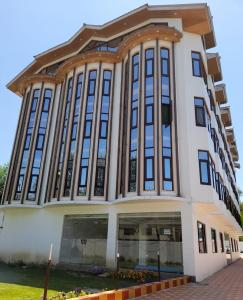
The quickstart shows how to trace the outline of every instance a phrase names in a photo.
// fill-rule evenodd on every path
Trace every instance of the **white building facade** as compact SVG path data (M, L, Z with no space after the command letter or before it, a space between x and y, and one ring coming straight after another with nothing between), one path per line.
M222 80L219 54L207 52L216 45L209 7L203 4L169 6L143 6L123 16L101 26L84 26L68 41L35 57L35 61L9 83L8 88L22 97L22 106L6 185L0 211L0 259L14 262L39 263L46 260L49 248L52 242L54 263L69 268L116 268L118 252L120 268L156 270L158 252L160 256L161 271L189 274L199 281L239 258L238 236L242 234L235 177L235 167L239 167L238 155L226 92L225 85L217 83Z

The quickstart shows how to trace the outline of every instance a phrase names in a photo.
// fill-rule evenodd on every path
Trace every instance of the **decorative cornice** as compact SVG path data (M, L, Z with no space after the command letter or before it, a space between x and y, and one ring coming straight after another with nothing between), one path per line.
M68 59L63 63L58 68L55 75L37 74L22 77L19 81L19 84L14 86L15 92L16 92L22 95L26 87L32 83L43 82L47 82L55 84L62 82L65 78L65 74L71 71L75 67L81 66L87 63L96 63L100 62L107 63L112 63L112 64L120 62L127 55L128 51L140 44L144 42L157 39L166 41L171 42L179 42L182 36L182 33L173 27L163 26L165 25L161 25L155 27L145 28L138 31L132 34L125 38L119 46L117 52L97 51L90 51L86 53L78 54Z
M19 93L22 95L27 87L32 84L37 83L42 83L40 82L56 84L62 82L64 78L63 78L60 76L49 75L43 74L35 74L28 77L24 77L21 82L18 88Z

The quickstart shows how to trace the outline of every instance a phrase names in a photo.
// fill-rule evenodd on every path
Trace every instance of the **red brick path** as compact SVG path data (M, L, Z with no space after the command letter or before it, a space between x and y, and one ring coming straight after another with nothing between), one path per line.
M243 300L243 259L241 259L236 262L220 271L198 284L194 283L189 284L185 286L181 286L164 290L153 294L137 298L137 300Z

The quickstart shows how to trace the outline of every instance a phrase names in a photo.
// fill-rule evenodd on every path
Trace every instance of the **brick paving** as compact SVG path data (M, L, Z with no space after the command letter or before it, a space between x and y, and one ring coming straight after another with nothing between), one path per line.
M149 295L137 298L135 299L142 300L206 300L243 300L243 259L239 259L239 260L208 278L203 281L199 283L191 283L187 285L168 289Z

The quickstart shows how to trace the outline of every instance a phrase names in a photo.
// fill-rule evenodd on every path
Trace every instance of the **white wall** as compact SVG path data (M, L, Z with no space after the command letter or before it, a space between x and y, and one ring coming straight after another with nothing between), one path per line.
M226 232L230 234L230 237L237 239L237 236L233 232L228 230L229 226L226 221L211 215L208 209L204 210L187 200L166 200L161 198L161 200L133 200L123 203L124 202L110 204L82 205L63 205L47 206L44 208L24 208L0 209L4 214L4 220L3 229L0 229L0 258L5 261L10 261L14 262L21 260L27 263L41 263L47 260L51 242L53 245L53 260L54 264L58 263L59 259L64 215L79 214L109 214L106 260L107 267L115 267L116 263L115 261L117 250L117 215L120 213L141 213L164 212L181 212L182 224L182 241L184 272L186 275L196 276L197 280L201 280L226 265L226 257L225 253L221 253L213 254L211 250L210 235L210 231L211 227L217 230L218 249L220 248L219 243L219 232ZM197 227L197 220L206 223L208 252L207 254L199 254L198 250ZM239 253L233 253L233 260L239 257Z
M3 229L0 229L0 258L6 261L15 261L22 260L28 263L29 262L41 263L47 259L51 242L53 245L53 259L56 264L59 259L60 248L64 215L79 214L110 214L108 229L107 266L115 267L116 248L117 240L117 213L154 212L179 211L183 210L183 203L178 201L173 201L173 205L167 201L162 203L150 200L153 204L153 209L151 209L151 203L133 201L133 203L105 205L83 205L63 206L57 205L54 207L48 206L44 208L23 208L1 209L4 214L4 220Z
M219 270L227 265L226 253L225 249L224 252L221 252L220 236L219 233L225 233L229 234L230 238L238 240L238 237L227 222L220 215L216 215L210 211L207 207L198 206L195 212L195 219L202 223L204 223L206 227L207 245L207 254L199 253L198 248L198 244L196 242L195 247L198 249L195 252L196 258L196 265L197 281L200 281L205 278L211 275L215 272ZM213 254L212 250L211 233L211 228L216 229L217 244L218 252ZM240 257L240 252L232 252L232 261L234 261ZM197 231L195 231L194 234L197 235ZM224 248L225 248L225 239L224 241Z

